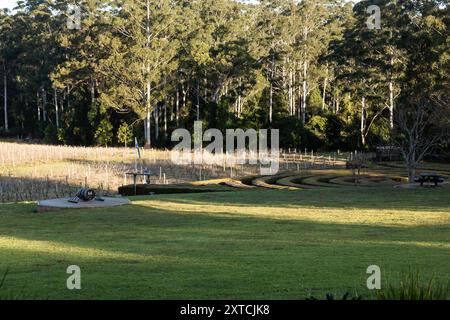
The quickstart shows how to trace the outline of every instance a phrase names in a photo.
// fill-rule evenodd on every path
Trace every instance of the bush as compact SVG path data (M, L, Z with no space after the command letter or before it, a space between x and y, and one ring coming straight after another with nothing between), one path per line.
M397 284L388 284L386 289L377 292L375 296L376 300L445 300L450 299L450 287L449 283L445 284L438 283L434 277L431 277L430 280L424 282L420 277L419 272L410 271L402 276L402 280Z
M113 134L112 130L113 128L112 124L110 123L108 119L102 119L95 133L94 137L98 145L107 146L109 145L112 140Z
M304 135L302 138L302 146L307 148L316 150L324 147L326 138L325 134L325 130L327 122L327 118L320 116L313 116L309 121L305 127Z
M329 293L325 295L325 299L323 300L332 301L337 300L341 300L348 301L346 300L356 301L363 300L363 298L361 296L357 295L353 296L348 292L341 297L337 297L333 294ZM313 301L322 300L310 295L306 300Z
M44 132L44 137L43 139L44 143L49 144L56 144L58 141L58 133L57 128L52 125L49 125L45 127Z
M343 137L343 133L345 125L343 121L341 120L339 116L332 114L326 116L327 121L325 127L325 134L328 147L334 150L338 149L342 149L343 143L342 144Z
M299 148L301 143L301 137L303 129L302 123L294 117L287 117L289 118L284 118L277 120L274 124L274 128L279 128L280 132L280 146L284 148Z
M125 148L127 147L128 143L132 142L133 140L133 132L129 125L125 122L123 122L120 126L117 132L117 136L118 142L124 144Z
M185 194L204 193L219 192L230 191L230 189L226 187L220 186L210 186L212 187L204 186L180 185L137 185L136 191L137 195L142 196L157 194L161 195L166 194ZM134 185L127 185L119 188L119 193L123 196L134 196Z

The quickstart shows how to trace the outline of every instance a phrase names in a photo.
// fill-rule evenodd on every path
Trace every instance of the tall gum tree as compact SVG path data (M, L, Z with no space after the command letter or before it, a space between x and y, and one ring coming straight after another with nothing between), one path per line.
M151 99L165 84L164 75L172 72L176 69L177 63L174 59L179 47L178 35L180 10L179 1L161 0L147 0L143 1L132 0L114 1L111 5L111 27L110 32L104 34L101 40L101 45L111 48L111 55L100 62L100 69L104 76L109 78L107 89L100 94L101 102L120 111L132 110L138 114L145 124L145 131L146 145L151 148L152 142L151 128L152 114L157 103Z

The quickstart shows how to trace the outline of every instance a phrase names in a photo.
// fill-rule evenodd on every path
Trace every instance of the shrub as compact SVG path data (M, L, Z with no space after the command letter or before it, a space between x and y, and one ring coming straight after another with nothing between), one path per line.
M388 284L386 289L378 291L375 295L376 300L445 300L450 298L450 287L449 283L446 284L438 283L433 275L428 281L423 282L418 271L410 271L402 275L401 281L396 284Z
M133 138L133 132L130 127L126 122L123 122L120 126L117 132L117 138L119 143L123 143L126 149L128 143L132 142Z
M206 193L221 192L230 191L228 187L218 186L209 187L186 185L140 185L142 184L136 186L136 192L138 196L154 195L175 194L183 194ZM121 186L118 191L122 196L134 196L134 185L128 185L126 186Z
M57 128L52 125L48 125L44 130L44 137L43 139L45 144L53 144L57 143L58 139L58 135Z
M113 135L112 131L113 127L111 123L106 119L102 119L95 133L94 137L98 145L108 146L108 145L112 140Z
M342 300L346 301L347 300L356 301L363 300L363 298L361 296L357 295L353 296L348 292L341 297L336 297L334 294L328 293L325 295L325 299L324 300L332 301L337 300ZM306 299L306 300L310 301L314 301L321 300L313 296L311 296Z
M335 150L338 149L342 149L342 140L344 128L344 123L339 116L332 114L326 116L327 121L324 129L327 143L328 147Z

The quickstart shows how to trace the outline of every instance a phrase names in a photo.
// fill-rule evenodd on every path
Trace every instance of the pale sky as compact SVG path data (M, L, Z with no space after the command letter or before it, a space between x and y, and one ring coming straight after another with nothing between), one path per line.
M14 0L0 0L0 8L9 8L11 9L16 6L16 1Z

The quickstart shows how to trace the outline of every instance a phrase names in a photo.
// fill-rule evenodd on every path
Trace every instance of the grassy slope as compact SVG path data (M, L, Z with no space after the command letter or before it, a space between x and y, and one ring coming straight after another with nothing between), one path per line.
M389 278L395 279L399 272L413 266L427 275L435 274L439 279L447 279L450 266L450 199L448 189L398 190L389 187L377 189L351 188L317 190L289 191L262 190L190 195L170 195L153 198L136 198L133 206L108 210L70 211L40 215L33 213L34 204L0 205L0 273L9 266L10 273L0 296L39 298L113 298L133 298L144 299L167 298L220 298L303 299L311 292L318 294L356 289L365 296L366 269L369 265L378 264ZM65 289L66 267L74 263L82 268L82 291L72 292Z

